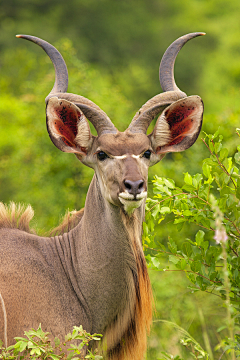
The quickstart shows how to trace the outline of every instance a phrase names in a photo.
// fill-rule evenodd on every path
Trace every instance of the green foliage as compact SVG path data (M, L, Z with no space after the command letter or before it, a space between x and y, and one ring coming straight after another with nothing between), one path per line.
M6 348L4 348L0 343L0 359L7 360L21 359L19 360L27 359L58 360L62 359L69 360L83 359L82 354L82 349L89 346L90 340L99 341L102 335L96 334L92 335L83 330L82 326L74 326L73 331L65 336L65 341L61 342L59 338L54 338L54 345L50 340L50 333L42 331L40 323L38 330L31 329L31 330L25 332L25 337L15 337L16 343ZM97 350L91 351L87 348L87 354L84 359L99 360L103 359L101 355L97 355ZM67 346L71 346L67 350L67 352L62 350ZM74 344L67 345L73 340Z
M184 185L180 187L176 186L173 180L155 176L153 191L155 195L152 199L148 199L147 204L146 221L144 225L144 248L148 252L147 257L150 267L164 271L177 271L184 272L190 282L189 288L194 292L203 291L221 297L227 309L225 325L220 330L227 328L229 332L228 338L223 340L220 345L226 352L235 349L236 354L240 355L239 348L238 336L233 337L236 332L236 326L240 326L240 278L239 274L240 254L240 173L239 169L240 161L240 146L238 146L233 156L228 156L228 149L224 147L222 141L223 137L217 132L213 135L207 135L203 141L210 153L209 157L203 160L202 173L198 173L192 176L187 171L184 175ZM173 217L173 223L179 232L186 226L196 225L200 228L192 239L188 238L180 243L170 237L166 246L156 241L154 231L154 226L170 217L170 213ZM238 128L236 135L240 136Z

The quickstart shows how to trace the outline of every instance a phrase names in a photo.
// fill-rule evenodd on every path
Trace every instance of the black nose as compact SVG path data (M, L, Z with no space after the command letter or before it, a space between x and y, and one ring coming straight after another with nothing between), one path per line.
M124 180L124 184L126 189L127 189L128 193L134 195L135 198L136 196L136 195L141 193L144 189L144 181L142 180L134 181L128 180Z

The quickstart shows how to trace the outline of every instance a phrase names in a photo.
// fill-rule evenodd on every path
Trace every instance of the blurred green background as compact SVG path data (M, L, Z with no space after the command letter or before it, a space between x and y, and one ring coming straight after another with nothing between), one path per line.
M33 226L43 233L55 226L66 210L80 209L84 204L86 194L93 172L79 163L73 155L60 152L50 141L45 127L45 98L52 88L54 81L54 72L52 64L44 52L34 44L14 37L17 33L28 34L40 37L56 46L65 58L69 71L69 92L78 93L94 101L107 113L119 130L125 130L135 113L147 100L161 91L158 78L158 70L161 57L166 49L176 38L190 32L203 31L208 35L191 40L179 53L175 66L175 77L177 85L189 95L201 95L205 105L203 131L213 133L219 128L224 137L226 146L233 150L236 141L235 128L239 126L240 102L240 2L236 0L81 0L28 0L1 0L0 5L0 201L7 203L11 200L32 205L35 212ZM181 274L152 272L151 276L156 302L156 319L164 319L175 322L186 329L205 347L204 334L209 336L212 348L219 342L217 329L221 324L224 312L218 300L207 294L192 294L187 288L187 281ZM183 172L195 173L199 171L202 159L208 155L200 138L204 136L202 132L195 145L184 153L168 154L161 163L150 169L149 190L151 194L151 178L156 174L172 178L179 184ZM157 359L162 351L168 351L174 354L180 352L178 334L174 328L155 322L149 342L148 359ZM167 223L156 228L158 238L165 242L169 234L178 241L192 234L197 229L185 229L179 234ZM192 358L190 354L184 353L184 359Z

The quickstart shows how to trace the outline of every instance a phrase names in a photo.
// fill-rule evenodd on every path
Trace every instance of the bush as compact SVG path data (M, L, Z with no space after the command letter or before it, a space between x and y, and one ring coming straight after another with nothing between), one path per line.
M240 144L237 148L234 157L228 156L228 149L224 147L222 143L223 138L218 131L213 135L206 135L203 141L211 155L203 161L202 172L192 176L188 172L184 174L184 183L183 187L177 187L172 179L165 178L156 176L153 181L153 198L147 200L146 221L143 225L144 231L144 247L147 254L147 260L151 268L163 271L177 271L184 272L189 281L189 288L194 292L203 291L222 298L222 305L226 307L226 316L225 323L218 331L227 330L228 334L220 342L217 348L224 353L230 353L231 359L235 359L235 356L240 356L240 337L237 333L237 328L240 324L240 279L239 274L240 256L240 174L239 170L240 160ZM155 240L154 228L157 223L171 219L179 232L186 225L194 224L200 227L194 238L187 238L182 242L175 241L169 237L167 247ZM209 344L208 353L194 354L195 358L213 358ZM183 344L187 346L189 342L195 346L189 336L184 336ZM236 133L240 137L239 128ZM160 266L162 261L165 267Z

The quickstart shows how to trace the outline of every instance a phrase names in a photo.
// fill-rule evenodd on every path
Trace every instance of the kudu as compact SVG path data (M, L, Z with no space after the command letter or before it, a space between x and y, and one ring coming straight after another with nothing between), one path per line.
M83 328L90 332L103 333L103 338L101 348L105 358L115 360L142 360L146 349L146 335L150 327L152 315L152 299L151 288L141 242L142 223L144 218L144 207L147 194L147 184L148 168L161 160L166 153L183 151L191 146L196 140L201 129L203 106L201 99L197 96L188 97L176 86L173 73L175 59L182 46L189 40L204 33L192 33L181 37L171 44L163 56L160 67L160 82L164 92L148 100L136 114L129 126L124 132L119 132L105 113L91 101L82 96L67 93L68 75L65 63L60 53L50 44L36 37L24 35L17 35L41 46L52 60L56 75L54 87L46 99L47 127L52 142L63 152L74 153L81 162L95 170L95 174L89 187L84 210L78 216L78 223L73 226L71 230L60 235L49 237L40 237L28 231L31 208L22 212L13 204L10 213L2 203L0 210L0 309L0 337L10 344L15 336L20 336L31 327L37 328L40 322L43 329L50 332L55 336L62 336L71 330L73 326L82 324ZM158 116L153 132L148 135L146 133L151 121ZM93 124L97 132L97 137L91 134L88 120Z

